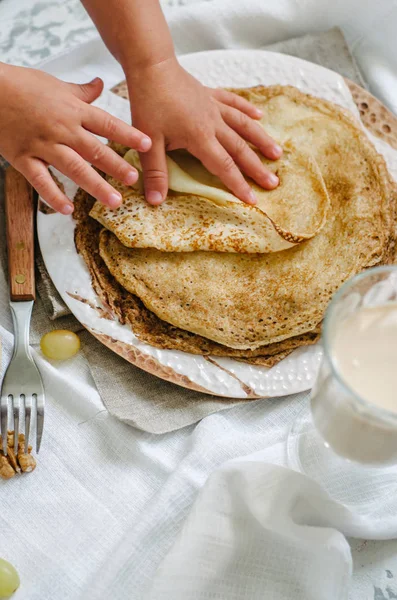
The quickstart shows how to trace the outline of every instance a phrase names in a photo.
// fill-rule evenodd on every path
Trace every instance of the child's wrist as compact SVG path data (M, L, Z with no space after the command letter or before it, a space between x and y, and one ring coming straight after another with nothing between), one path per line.
M148 52L136 53L130 52L122 57L120 57L120 62L126 75L143 73L159 64L176 60L176 57L173 45L171 44L164 44L163 48L152 49Z
M124 72L126 76L128 85L137 85L142 81L151 77L155 74L165 70L169 71L174 70L175 67L180 68L176 56L173 54L157 57L155 60L144 63L129 63L128 66L123 66Z

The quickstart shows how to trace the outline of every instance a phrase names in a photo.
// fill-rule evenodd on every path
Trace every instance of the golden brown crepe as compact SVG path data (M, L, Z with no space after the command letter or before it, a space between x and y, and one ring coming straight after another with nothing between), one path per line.
M115 235L126 247L155 248L165 252L206 251L255 253L282 251L313 237L321 230L325 223L329 206L329 198L319 168L309 153L298 150L290 140L284 144L283 158L275 162L261 158L262 162L280 178L280 184L275 190L267 191L250 182L258 198L258 203L255 207L244 204L229 192L218 178L208 172L199 161L184 151L171 152L167 157L170 190L177 193L169 196L160 207L150 206L140 192L131 187L117 185L123 197L123 203L117 210L112 210L97 201L90 214ZM141 169L138 153L131 149L124 157L135 166Z
M308 152L310 148L323 176L331 201L331 209L325 226L315 238L286 251L260 255L237 254L216 252L166 253L153 249L127 249L112 233L102 233L100 249L102 257L113 275L124 288L141 298L146 307L166 322L231 348L252 350L312 331L321 320L330 298L345 280L365 268L388 260L391 239L393 234L394 190L383 160L377 153L361 128L341 109L325 101L307 96L294 89L278 87L258 88L242 93L264 111L264 125L280 140L292 139L293 143Z
M98 248L99 224L86 217L85 228L88 222L95 223L94 253L96 266L91 268L96 287L107 291L111 306L122 320L132 323L134 331L142 339L160 347L246 358L260 364L275 360L295 346L316 341L318 328L330 298L345 280L367 267L391 261L395 238L394 224L396 201L395 187L387 171L383 158L378 155L358 123L344 110L326 101L308 96L291 87L272 86L236 91L258 105L264 112L263 124L267 131L284 145L291 143L307 155L311 153L321 172L330 200L331 205L324 228L313 238L284 251L265 254L249 254L221 252L161 252L153 248L141 249L127 248L109 231L102 232L99 257ZM93 263L82 230L78 225L76 240L87 261Z
M175 349L195 354L219 356L226 356L251 361L255 356L255 364L271 367L298 347L315 343L319 337L319 328L307 334L265 347L255 351L243 351L231 349L189 332L173 326L160 319L153 313L147 309L138 297L126 291L115 279L110 273L99 254L99 238L101 230L99 223L90 217L89 213L95 201L90 195L80 189L76 197L74 217L77 221L75 236L76 248L85 261L91 274L93 287L112 318L118 318L121 323L130 325L135 334L139 339L156 347Z

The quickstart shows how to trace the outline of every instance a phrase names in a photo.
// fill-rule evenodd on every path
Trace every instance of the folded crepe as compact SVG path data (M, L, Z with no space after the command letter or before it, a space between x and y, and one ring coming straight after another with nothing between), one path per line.
M308 96L293 88L276 86L268 88L261 87L238 92L264 110L263 124L268 132L283 143L290 141L304 155L312 155L321 172L331 203L326 222L314 237L286 250L253 255L239 252L184 252L162 252L152 247L145 249L128 247L113 232L109 222L100 239L100 254L111 274L123 288L141 300L145 308L170 325L231 349L254 351L313 331L321 321L326 307L332 295L346 279L370 266L390 262L395 239L395 220L396 198L395 187L388 173L383 158L379 156L359 124L344 110L326 101ZM307 210L304 197L301 206L302 214ZM163 341L163 347L174 347L171 342Z
M174 326L162 320L145 306L139 298L122 287L111 274L99 253L99 241L102 228L100 224L88 215L96 200L84 191L80 189L75 199L75 206L74 217L77 221L75 233L76 248L86 263L91 275L93 288L100 299L104 308L97 308L102 317L106 314L108 318L117 318L122 324L129 325L140 340L159 348L169 348L200 355L225 356L263 366L270 367L278 362L296 348L305 345L310 345L318 341L320 329L316 327L312 332L276 343L264 346L256 350L240 350L230 348L198 335ZM115 149L115 144L111 145Z
M320 232L325 223L329 206L329 199L320 170L309 152L299 150L291 141L285 140L283 157L277 161L266 160L261 156L261 161L280 178L280 185L272 191L265 190L250 182L258 198L257 206L248 206L230 193L218 178L208 172L199 161L185 151L174 151L167 155L170 194L162 205L155 207L149 205L140 190L115 184L123 197L123 203L117 210L112 210L97 201L90 214L107 229L115 234L123 245L132 248L155 248L164 252L214 251L219 252L265 253L282 251L313 237ZM138 153L130 149L124 157L141 172L141 166Z

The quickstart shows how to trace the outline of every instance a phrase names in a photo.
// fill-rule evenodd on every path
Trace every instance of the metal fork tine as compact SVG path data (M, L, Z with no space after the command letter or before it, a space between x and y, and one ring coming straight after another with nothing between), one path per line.
M32 398L30 395L29 397L25 397L25 450L24 448L25 454L28 453L29 440L30 430L31 410L32 406Z
M20 396L19 420L20 426L19 431L21 431L21 427L23 431L26 426L25 419L25 408L26 400L25 395L23 392ZM18 434L17 444L17 448L18 450L19 442L19 436Z
M39 453L42 438L44 422L44 398L42 394L37 395L35 394L32 396L36 396L36 452Z
M15 396L14 398L13 396L12 406L14 425L14 451L17 451L18 448L19 430L20 397L19 396Z
M2 395L0 401L0 430L2 437L2 448L5 455L7 455L7 438L8 416L8 395Z

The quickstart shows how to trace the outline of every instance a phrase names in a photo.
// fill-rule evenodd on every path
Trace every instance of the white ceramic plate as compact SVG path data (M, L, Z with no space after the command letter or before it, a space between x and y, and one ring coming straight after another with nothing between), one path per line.
M159 376L182 385L228 398L273 397L300 392L311 388L315 378L321 358L321 349L318 345L299 349L271 369L249 365L230 359L214 357L209 361L204 357L173 350L160 350L138 340L130 328L101 317L96 307L101 304L92 287L89 273L84 262L77 253L74 244L74 222L72 218L54 214L44 214L39 212L37 217L38 233L42 254L49 273L62 298L79 321L96 336L133 363ZM180 59L185 68L207 85L214 86L245 87L260 84L291 84L304 91L335 102L358 114L349 90L342 77L333 72L305 61L288 56L264 51L216 51L184 56ZM109 93L102 100L102 106L118 116L128 119L128 107L124 101ZM66 193L72 198L77 188L72 182L63 180L66 185Z

